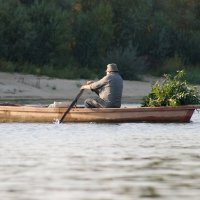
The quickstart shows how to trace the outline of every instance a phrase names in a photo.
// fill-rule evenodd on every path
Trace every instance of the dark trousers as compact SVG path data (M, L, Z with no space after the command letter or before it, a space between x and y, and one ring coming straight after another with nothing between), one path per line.
M84 104L86 108L105 108L106 106L106 102L102 99L98 97L94 98L90 98L85 100Z

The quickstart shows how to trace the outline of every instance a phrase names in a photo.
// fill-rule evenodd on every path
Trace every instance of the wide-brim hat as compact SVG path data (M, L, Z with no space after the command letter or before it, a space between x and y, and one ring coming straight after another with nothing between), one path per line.
M117 65L114 63L110 63L112 64L108 64L107 67L106 72L119 72Z

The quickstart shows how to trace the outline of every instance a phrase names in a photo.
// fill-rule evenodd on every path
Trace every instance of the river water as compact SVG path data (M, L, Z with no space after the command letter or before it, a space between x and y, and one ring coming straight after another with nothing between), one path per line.
M56 124L28 124L12 123L0 124L0 200L122 200L155 199L168 200L179 199L191 200L200 198L200 113L195 111L191 123L179 124L174 123L168 124L136 123L110 124L82 123Z

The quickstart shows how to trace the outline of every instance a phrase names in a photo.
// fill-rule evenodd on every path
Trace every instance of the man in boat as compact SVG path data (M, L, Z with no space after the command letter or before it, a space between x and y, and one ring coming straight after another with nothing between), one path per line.
M81 86L81 89L86 89L90 90L94 92L98 95L98 96L99 97L86 99L84 103L86 108L120 108L121 106L121 102L123 87L123 80L119 73L119 72L118 68L116 64L112 63L107 65L106 76L105 76L101 79L95 82L91 81L88 81L86 85Z

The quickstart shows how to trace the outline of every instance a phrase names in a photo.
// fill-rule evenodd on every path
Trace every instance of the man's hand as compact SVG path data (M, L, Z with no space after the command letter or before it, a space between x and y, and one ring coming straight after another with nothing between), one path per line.
M90 84L91 84L95 81L87 81L85 85L82 85L80 89L88 89L88 90L92 88L90 88Z
M86 82L87 85L94 83L94 81L90 81L92 80Z
M89 89L87 90L91 89L89 84L85 84L87 85L82 85L80 89Z

